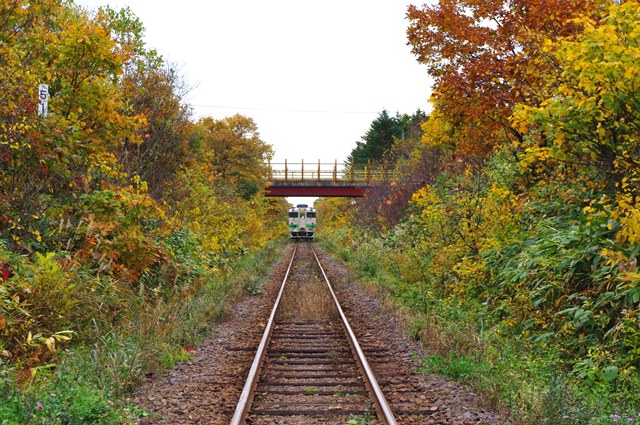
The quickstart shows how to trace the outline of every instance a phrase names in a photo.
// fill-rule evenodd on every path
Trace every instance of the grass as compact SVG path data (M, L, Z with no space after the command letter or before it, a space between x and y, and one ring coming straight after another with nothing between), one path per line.
M109 392L105 388L93 381L86 380L84 375L86 371L75 365L71 369L68 364L63 363L56 374L42 376L32 382L27 386L19 389L5 381L2 390L2 402L0 402L0 416L3 420L3 425L32 424L77 424L92 423L96 424L133 423L134 418L131 410L111 398Z
M288 282L282 297L278 312L278 319L314 320L336 318L338 314L325 282L319 278L302 279L299 277L294 280Z
M34 378L17 371L0 356L0 416L2 425L61 424L133 424L147 413L129 404L127 398L131 392L146 380L189 359L189 352L205 338L233 301L245 294L259 293L266 272L279 254L286 241L276 241L258 253L247 255L234 264L226 275L210 275L200 291L184 299L177 299L184 294L174 294L173 298L165 300L158 299L151 309L133 303L129 311L123 312L116 328L94 319L90 328L83 331L92 343L74 346L58 354L58 362L50 367L37 369Z
M515 425L533 425L546 424L569 425L622 423L630 418L640 423L640 417L633 417L639 412L614 413L614 408L606 398L593 396L574 384L568 368L563 367L561 351L553 347L533 347L527 340L494 327L481 326L477 313L481 309L474 305L452 305L428 298L415 299L415 287L395 274L386 272L384 261L375 261L385 255L380 245L372 244L367 248L359 247L359 252L340 256L349 260L348 265L367 285L404 319L407 336L421 342L429 354L422 361L421 373L437 373L472 386L482 397L487 407L508 417L509 423ZM338 249L341 254L346 244L324 243L327 249Z
M369 405L364 413L362 417L350 417L350 418L346 423L346 425L368 425L371 423L371 419L374 414L374 412L372 404L369 404Z

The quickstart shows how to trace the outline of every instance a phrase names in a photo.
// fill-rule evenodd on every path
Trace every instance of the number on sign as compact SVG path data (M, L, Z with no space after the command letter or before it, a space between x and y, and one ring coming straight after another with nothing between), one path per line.
M40 84L38 90L39 98L40 100L38 110L38 115L46 116L48 112L48 100L49 98L48 85L44 84Z

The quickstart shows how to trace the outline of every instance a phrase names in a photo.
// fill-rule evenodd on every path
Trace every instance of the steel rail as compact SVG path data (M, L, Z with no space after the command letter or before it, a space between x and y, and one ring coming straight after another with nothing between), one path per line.
M350 325L341 307L336 295L315 251L310 247L312 252L323 275L340 316L342 322L348 334L350 345L354 348L358 362L365 376L365 382L374 396L374 401L381 420L385 421L389 425L398 425L387 401L369 365Z
M272 333L274 322L276 312L283 294L284 288L291 270L297 249L296 243L287 270L271 313L248 375L246 382L240 397L231 421L231 425L239 425L245 423L248 412L251 405L255 389L257 385L260 370L262 366L268 342Z

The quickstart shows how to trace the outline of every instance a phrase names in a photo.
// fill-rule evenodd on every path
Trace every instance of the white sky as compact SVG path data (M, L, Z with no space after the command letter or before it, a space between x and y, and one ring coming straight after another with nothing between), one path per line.
M373 119L385 108L391 113L414 113L418 108L427 111L431 83L425 67L417 63L406 43L406 18L407 0L327 0L320 2L305 0L209 0L75 0L77 4L93 9L107 4L116 9L129 6L146 28L145 41L148 48L154 48L169 62L177 65L192 90L186 100L193 106L196 117L209 116L220 118L238 113L254 118L263 141L272 145L275 151L274 162L298 162L302 159L309 163L343 161L368 129ZM289 198L292 203L305 200Z

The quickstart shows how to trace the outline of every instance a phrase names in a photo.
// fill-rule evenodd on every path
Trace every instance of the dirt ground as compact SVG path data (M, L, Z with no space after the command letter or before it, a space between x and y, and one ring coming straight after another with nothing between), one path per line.
M147 383L134 394L133 403L148 413L148 417L141 419L140 424L229 424L247 374L286 269L293 244L289 244L282 252L282 256L271 270L260 295L247 296L234 306L202 345L198 347L191 360L180 364L160 378ZM354 332L364 347L378 347L384 350L384 355L394 358L405 375L411 375L412 403L420 403L424 407L433 411L424 424L505 424L498 415L483 408L480 398L467 387L438 375L415 373L419 368L419 359L426 354L419 344L404 335L400 319L373 294L357 282L350 282L348 270L314 244ZM403 391L393 386L394 376L379 376L373 363L372 368L385 392Z

